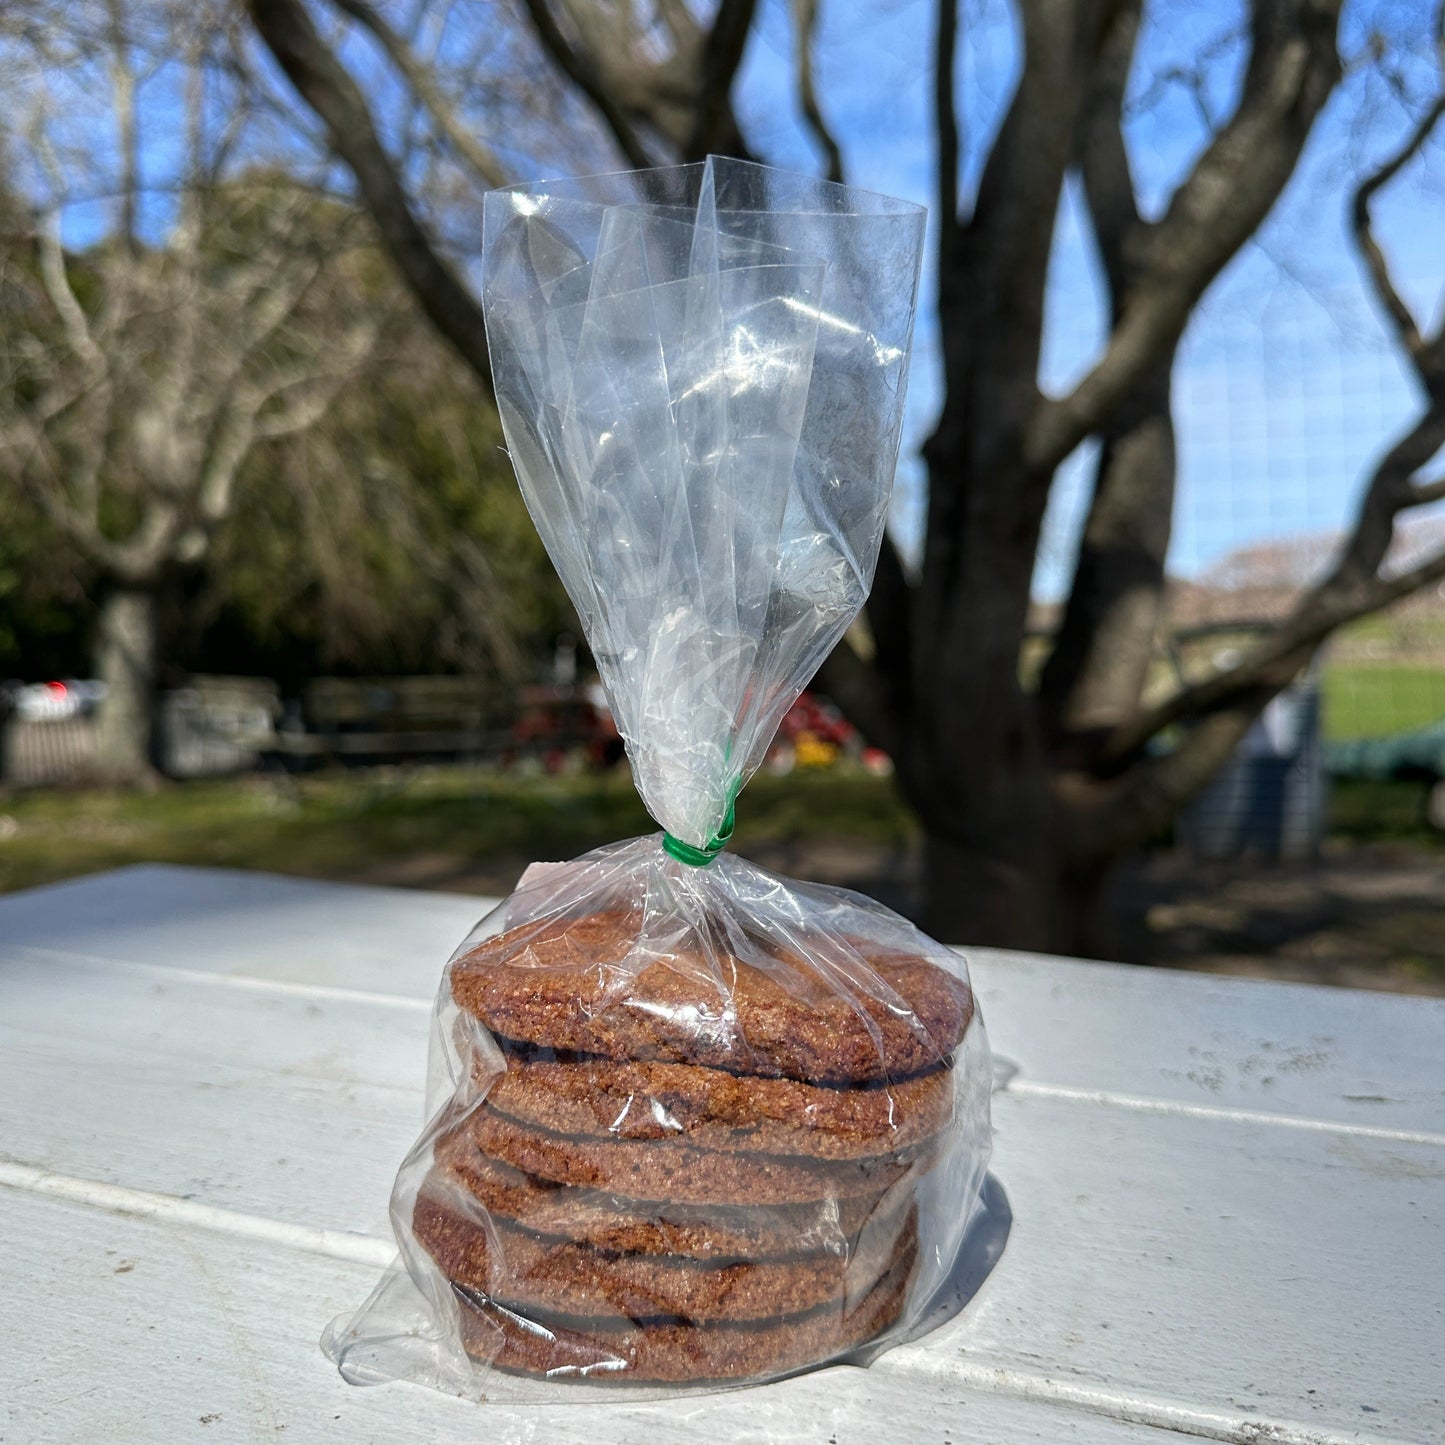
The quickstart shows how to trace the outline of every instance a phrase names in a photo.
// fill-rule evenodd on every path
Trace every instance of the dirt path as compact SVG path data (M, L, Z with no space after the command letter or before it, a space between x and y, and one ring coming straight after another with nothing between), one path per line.
M1400 844L1328 844L1322 857L1313 864L1201 863L1175 852L1159 852L1131 866L1121 880L1117 895L1121 957L1135 961L1216 972L1445 996L1445 852Z

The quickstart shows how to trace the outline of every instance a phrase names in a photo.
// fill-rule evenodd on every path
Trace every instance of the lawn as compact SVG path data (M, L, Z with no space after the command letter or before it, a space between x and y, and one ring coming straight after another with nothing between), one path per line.
M1445 835L1430 827L1425 815L1426 787L1421 781L1395 781L1356 779L1334 779L1329 786L1329 836L1336 841L1367 844L1409 843L1437 851L1445 850Z
M536 858L566 858L606 842L655 830L623 769L607 776L529 777L479 768L383 768L299 778L263 776L170 786L150 795L99 791L35 791L0 800L0 891L9 891L87 872L138 862L171 862L249 868L335 879L405 878L404 861L417 862L417 881L431 881L485 862L504 881ZM889 782L858 772L797 772L788 778L757 777L738 808L737 849L824 837L887 845L906 844L915 827Z
M1334 740L1380 737L1424 727L1445 717L1445 668L1424 666L1342 664L1326 667L1323 678L1324 730L1327 738Z
M504 895L530 860L567 858L602 843L654 830L623 771L609 776L525 777L478 768L363 769L299 778L264 776L166 787L153 794L41 791L0 798L0 892L143 861L215 865L338 880ZM1144 880L1117 898L1119 958L1340 983L1445 992L1445 940L1438 901L1445 876L1445 840L1426 829L1419 783L1359 782L1331 786L1331 838L1319 862L1285 867L1252 861L1205 868L1165 847L1146 852ZM916 897L917 828L888 781L856 771L799 772L786 778L758 776L740 800L734 847L785 874L852 886L905 910Z
M40 790L0 798L0 893L134 862L169 862L259 869L313 877L444 886L448 876L474 875L482 865L505 887L532 859L566 858L607 842L655 830L623 770L604 776L523 776L478 767L340 771L311 777L261 776L173 785L152 793ZM745 854L789 844L837 845L874 855L907 849L918 829L890 782L852 769L755 777L740 802L734 848ZM1438 847L1442 839L1423 824L1421 787L1415 783L1336 783L1331 792L1332 832L1352 842L1405 840Z

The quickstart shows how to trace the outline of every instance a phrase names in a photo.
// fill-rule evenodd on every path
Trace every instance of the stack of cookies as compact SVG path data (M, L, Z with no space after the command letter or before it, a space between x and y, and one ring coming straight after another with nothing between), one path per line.
M432 1162L414 1202L412 1231L453 1288L469 1353L508 1370L667 1382L719 1381L776 1374L852 1350L893 1323L904 1308L919 1249L915 1183L939 1159L953 1111L953 1056L973 1011L968 986L930 961L850 940L835 978L772 944L750 964L713 947L706 956L686 947L637 966L638 915L620 910L517 927L477 946L452 964L449 986L457 1006L487 1026L506 1058L481 1105L457 1112L435 1137Z

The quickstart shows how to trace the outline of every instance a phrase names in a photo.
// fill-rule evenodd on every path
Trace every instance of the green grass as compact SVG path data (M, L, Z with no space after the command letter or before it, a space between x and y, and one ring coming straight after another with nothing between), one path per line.
M1331 781L1329 796L1329 833L1331 837L1361 843L1402 842L1439 849L1445 846L1445 837L1430 827L1425 816L1426 789L1421 781L1338 780Z
M1378 737L1420 728L1445 718L1445 667L1344 665L1326 667L1323 679L1325 736L1332 740Z
M170 786L150 795L97 791L39 791L0 798L0 893L137 862L166 862L258 869L319 878L360 879L411 860L435 859L461 873L470 865L488 865L515 876L529 860L567 858L606 842L655 831L623 771L606 777L523 777L464 767L421 770L380 769L294 779L258 777ZM838 771L755 778L740 801L734 846L743 853L757 845L821 840L901 845L916 837L916 825L890 783L858 772ZM1424 824L1419 783L1343 782L1331 787L1331 833L1355 841L1407 841L1439 848L1443 839Z
M383 769L291 779L258 777L170 786L149 795L106 791L35 791L0 800L0 893L136 862L166 862L262 869L311 877L359 878L378 865L421 856L521 866L534 859L567 858L601 844L655 830L623 769L606 777L523 777L476 768ZM740 804L735 846L827 836L902 843L915 826L888 782L864 774L842 771L755 778Z

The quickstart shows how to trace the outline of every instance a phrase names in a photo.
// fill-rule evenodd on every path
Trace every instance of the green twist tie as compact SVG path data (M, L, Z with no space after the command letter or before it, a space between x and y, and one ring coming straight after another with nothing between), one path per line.
M719 853L725 849L733 834L735 823L734 804L730 801L723 823L722 831L717 834L702 848L695 847L667 832L663 833L663 846L666 852L679 861L693 867L704 867L709 865Z

